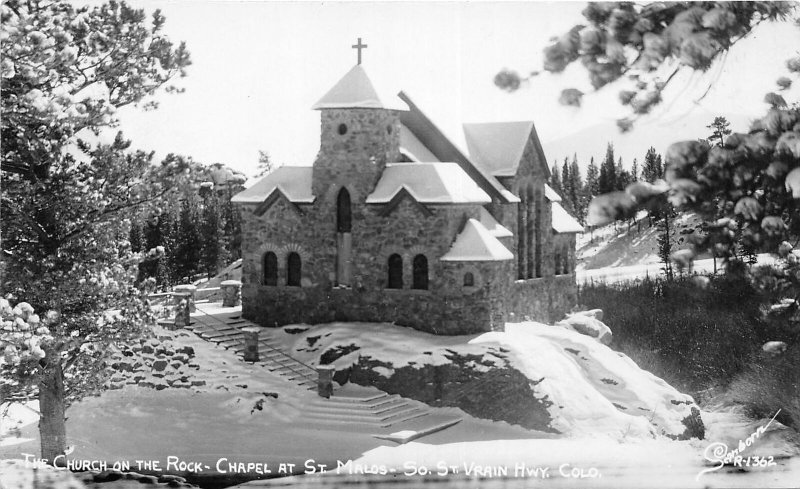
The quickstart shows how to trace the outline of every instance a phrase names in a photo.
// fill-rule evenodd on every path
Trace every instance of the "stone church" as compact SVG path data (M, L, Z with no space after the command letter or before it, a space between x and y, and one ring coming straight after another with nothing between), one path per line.
M280 167L232 199L243 209L243 316L266 326L339 321L391 322L436 334L465 334L504 329L504 323L529 319L547 321L557 319L576 302L575 261L576 234L584 229L559 203L561 199L546 183L550 171L532 121L463 124L465 148L447 137L405 93L382 97L362 65L360 61L312 107L321 113L321 145L314 166Z

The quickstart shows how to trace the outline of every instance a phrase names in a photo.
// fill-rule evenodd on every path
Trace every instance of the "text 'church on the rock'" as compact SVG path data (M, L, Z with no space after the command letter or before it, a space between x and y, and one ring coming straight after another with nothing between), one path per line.
M321 113L321 141L317 160L309 167L281 166L232 199L243 208L243 316L267 326L338 321L392 322L437 334L463 334L502 329L506 321L558 319L575 301L575 239L582 226L559 205L560 197L545 183L550 172L532 121L463 124L466 149L447 138L405 93L388 97L380 95L361 64L359 42L359 62L312 107Z

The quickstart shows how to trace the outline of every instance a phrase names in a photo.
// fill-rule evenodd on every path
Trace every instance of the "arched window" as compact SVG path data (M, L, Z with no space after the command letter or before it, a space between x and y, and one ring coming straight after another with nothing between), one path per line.
M263 285L274 286L277 286L278 265L276 253L268 252L263 256Z
M338 193L337 202L337 232L342 233L347 233L351 232L352 221L351 212L351 201L349 193L347 189L343 187Z
M427 259L424 255L420 254L414 257L413 262L413 287L411 288L426 290L428 289L428 263Z
M388 288L395 289L403 289L403 270L402 257L398 254L392 254L388 260Z
M287 286L300 286L301 278L301 259L298 253L294 252L288 254L287 261Z
M474 281L474 275L470 272L468 272L464 274L463 286L466 287L470 287L474 286L475 282Z

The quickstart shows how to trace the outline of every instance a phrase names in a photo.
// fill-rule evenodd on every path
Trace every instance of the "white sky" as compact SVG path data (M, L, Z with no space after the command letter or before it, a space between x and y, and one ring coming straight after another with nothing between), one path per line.
M352 46L360 36L367 45L363 61L375 83L393 91L403 90L445 131L456 135L461 121L534 120L550 162L576 152L584 165L590 156L603 157L607 140L613 139L627 166L635 155L640 161L650 144L662 150L673 140L706 136L705 126L717 115L725 115L742 131L747 120L764 113L763 96L786 71L784 61L800 47L800 30L788 24L765 26L733 48L724 65L717 65L704 75L689 74L676 80L656 116L640 122L633 134L620 137L614 121L626 111L615 101L620 87L610 87L585 97L582 109L562 107L556 102L561 89L573 86L591 93L586 74L577 65L560 75L542 75L516 93L510 95L494 87L493 77L504 66L522 72L541 69L542 49L552 36L561 34L582 19L583 2L259 2L190 0L162 1L131 1L149 10L160 8L167 18L165 30L173 41L185 40L194 61L181 85L187 89L183 95L159 95L160 109L149 112L127 108L121 111L123 132L138 148L155 150L160 157L170 152L188 155L204 163L222 162L251 175L256 167L259 148L268 151L276 164L311 165L319 148L319 113L309 109L357 60ZM717 82L700 105L692 103L706 89L709 80ZM798 100L797 86L787 100Z

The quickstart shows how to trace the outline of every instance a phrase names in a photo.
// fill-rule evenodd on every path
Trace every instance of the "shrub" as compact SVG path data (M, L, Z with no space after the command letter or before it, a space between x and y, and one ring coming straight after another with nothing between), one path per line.
M627 354L643 368L663 378L681 390L695 394L709 388L726 385L748 365L748 361L766 339L766 323L762 321L760 309L765 299L741 277L714 277L706 285L690 278L682 278L672 281L652 279L616 285L595 284L584 286L579 291L579 303L591 308L598 307L605 310L605 321L614 333L614 340L611 346Z
M733 381L730 385L727 397L733 402L744 406L750 415L759 418L770 418L780 411L776 419L782 423L795 429L800 429L800 345L796 344L790 346L783 354L777 355L762 354L738 376Z

